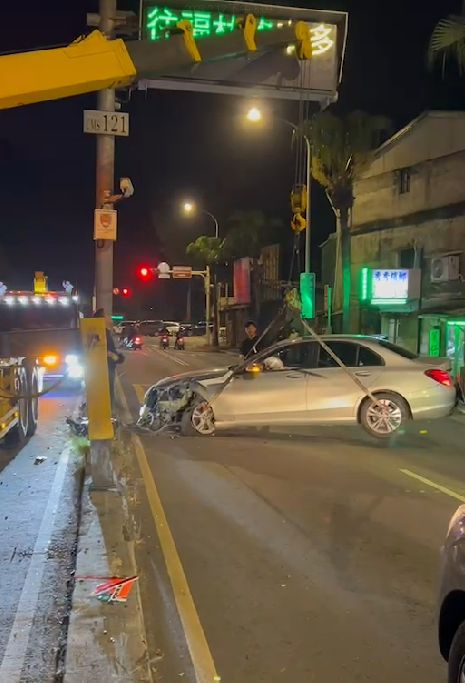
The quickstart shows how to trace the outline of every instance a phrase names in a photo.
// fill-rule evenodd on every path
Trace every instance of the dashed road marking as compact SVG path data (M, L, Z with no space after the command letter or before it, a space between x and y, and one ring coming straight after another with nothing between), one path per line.
M465 495L462 495L453 490L446 487L418 474L407 469L400 469L400 472L440 492L449 497L457 500L465 504Z

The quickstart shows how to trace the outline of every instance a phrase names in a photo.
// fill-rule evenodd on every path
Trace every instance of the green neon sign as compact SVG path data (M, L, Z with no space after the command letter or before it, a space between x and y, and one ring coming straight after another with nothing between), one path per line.
M362 302L369 300L369 268L365 267L361 269L360 282L360 299Z
M224 35L237 29L237 24L242 15L228 14L221 12L192 8L180 9L163 6L150 6L146 9L144 28L146 37L150 40L156 41L168 38L171 32L181 20L189 20L193 27L194 38L199 39L207 37ZM320 24L312 25L311 29L313 56L317 56L330 50L334 46L335 27L331 25ZM282 27L288 21L285 19L281 20L258 17L257 31L262 32Z
M404 305L407 303L407 299L393 298L373 298L370 303L373 305L381 306L386 305Z

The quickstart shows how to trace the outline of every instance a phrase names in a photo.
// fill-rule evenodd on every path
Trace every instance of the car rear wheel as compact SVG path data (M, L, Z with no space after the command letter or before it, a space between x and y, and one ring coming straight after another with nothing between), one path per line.
M448 683L465 683L465 622L461 624L453 639L449 655Z
M212 407L207 401L201 399L183 413L181 421L181 431L184 436L211 436L215 433L214 415Z
M376 395L376 404L369 398L365 399L362 404L360 414L360 421L363 428L372 436L379 439L386 439L391 437L399 431L402 426L409 418L409 411L408 406L404 399L396 394L388 392L384 392Z

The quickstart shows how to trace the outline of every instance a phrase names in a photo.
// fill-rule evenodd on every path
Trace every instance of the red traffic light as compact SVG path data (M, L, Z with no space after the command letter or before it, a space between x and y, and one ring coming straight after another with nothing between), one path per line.
M146 265L143 265L138 268L138 275L141 280L146 281L150 280L153 276L153 269Z
M128 297L131 295L131 291L129 288L125 287L121 289L121 293L123 297Z

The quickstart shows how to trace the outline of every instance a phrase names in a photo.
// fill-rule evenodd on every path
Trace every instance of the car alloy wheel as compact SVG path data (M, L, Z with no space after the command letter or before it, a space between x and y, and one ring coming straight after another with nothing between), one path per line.
M207 436L213 434L215 430L213 409L207 401L203 401L196 404L192 410L191 419L192 425L199 434Z
M402 422L402 411L400 406L390 399L384 398L380 398L368 408L366 415L366 421L371 431L376 434L385 435L391 434L398 430ZM465 683L465 681L459 683Z

